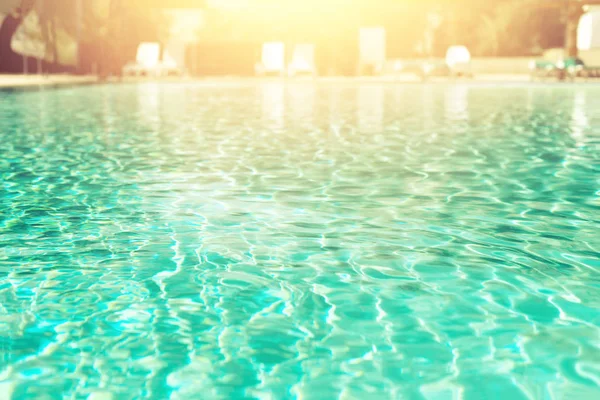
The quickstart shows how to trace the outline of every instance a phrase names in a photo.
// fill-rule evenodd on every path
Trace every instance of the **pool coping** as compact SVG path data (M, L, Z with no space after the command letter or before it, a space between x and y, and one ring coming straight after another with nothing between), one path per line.
M26 75L4 74L0 74L0 89L11 89L26 88L30 87L34 88L60 86L67 85L88 84L98 82L98 77L91 75Z
M389 84L450 84L461 83L466 84L504 86L531 84L573 85L592 86L600 82L595 80L590 81L580 80L561 82L555 80L541 81L532 81L529 75L521 74L517 75L495 74L476 75L474 79L456 79L445 77L436 77L424 82L417 77L406 74L398 76L361 76L355 77L347 76L293 77L267 77L217 76L195 77L149 78L140 78L132 77L118 78L114 77L103 80L94 75L6 75L0 74L0 92L31 91L74 87L88 85L115 84L174 83L236 84L243 83L279 82L284 83L352 83Z

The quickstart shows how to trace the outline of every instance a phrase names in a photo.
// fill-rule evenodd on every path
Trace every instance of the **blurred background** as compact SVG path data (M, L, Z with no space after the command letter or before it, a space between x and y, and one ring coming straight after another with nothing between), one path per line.
M444 60L445 68L468 60L470 69L464 73L527 73L537 66L530 63L532 59L546 60L553 69L568 57L580 58L582 65L600 65L600 1L594 0L307 0L0 0L0 73L61 73L92 74L102 76L141 75L234 76L279 74L346 75L377 75L410 72L413 68L418 74L433 73L439 66L435 60Z

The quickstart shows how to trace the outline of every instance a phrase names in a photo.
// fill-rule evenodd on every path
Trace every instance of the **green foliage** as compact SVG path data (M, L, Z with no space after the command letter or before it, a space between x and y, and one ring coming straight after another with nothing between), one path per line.
M565 23L564 15L565 0L343 0L332 0L328 1L306 0L294 2L290 0L258 0L243 2L239 8L219 7L217 1L211 2L207 13L206 38L233 39L240 36L253 41L271 40L275 38L282 40L309 40L317 43L328 38L341 42L343 38L353 35L359 26L370 25L384 25L388 33L388 53L393 57L442 55L450 45L462 44L468 46L475 55L492 56L515 56L539 53L544 48L562 46L564 41ZM431 23L432 15L439 17L439 22Z
M62 61L66 58L72 64L76 63L77 54L63 55L65 48L76 52L76 43L91 45L102 50L98 57L110 58L111 70L120 70L119 65L131 60L139 43L143 41L166 41L169 30L169 22L161 9L147 7L146 0L37 0L32 11L38 24L38 29L29 29L32 40L41 40L46 51L45 59L52 61Z
M248 0L242 8L225 7L218 1L208 2L205 10L204 31L199 35L204 41L243 40L260 42L266 40L304 40L336 48L347 42L348 49L357 28L364 25L384 25L388 32L388 53L393 57L442 55L449 45L463 44L469 47L474 55L491 56L511 56L536 54L544 48L563 46L565 33L564 0L327 0L305 0L301 1L283 0ZM138 44L143 41L167 42L171 23L163 8L169 8L169 1L129 0L36 0L35 12L39 18L39 34L45 44L47 59L56 59L61 40L92 44L102 47L107 53L114 53L123 58L132 57Z

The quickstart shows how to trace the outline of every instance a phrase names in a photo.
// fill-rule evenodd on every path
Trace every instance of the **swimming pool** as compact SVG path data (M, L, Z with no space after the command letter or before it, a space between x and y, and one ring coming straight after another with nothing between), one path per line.
M26 92L0 92L0 394L12 398L296 399L524 399L599 398L600 382L600 86L447 84L443 85L399 85L390 83L244 81L91 86Z

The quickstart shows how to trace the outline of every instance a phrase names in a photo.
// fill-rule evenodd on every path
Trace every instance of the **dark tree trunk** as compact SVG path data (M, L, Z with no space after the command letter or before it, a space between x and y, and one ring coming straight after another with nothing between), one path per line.
M15 33L24 19L20 16L9 15L7 15L0 26L0 72L16 74L21 74L25 70L31 73L38 71L38 60L32 57L26 58L12 50L11 43ZM42 61L41 65L44 72L73 72L72 68L53 63ZM28 62L25 67L24 62Z
M23 58L12 50L11 43L14 35L23 20L19 17L16 17L10 14L5 17L0 26L0 72L15 73L23 72Z
M56 64L58 64L58 47L57 43L58 41L57 36L56 25L56 21L53 17L50 23L50 35L51 39L50 41L51 45L52 57L52 61Z
M35 0L21 0L20 6L14 13L9 13L4 19L0 25L0 72L5 72L18 73L23 71L23 57L13 51L11 45L13 37L18 28L22 22L24 17L31 11L35 3ZM25 68L28 70L34 70L30 68Z
M115 58L117 51L116 43L120 40L115 34L115 25L120 16L120 6L121 2L118 0L111 0L109 4L109 12L107 26L107 35L101 43L101 55L99 61L99 76L102 81L115 73Z
M567 1L566 10L565 39L565 57L578 57L577 38L577 33L579 21L584 12L583 8L581 4L577 4L572 1Z

